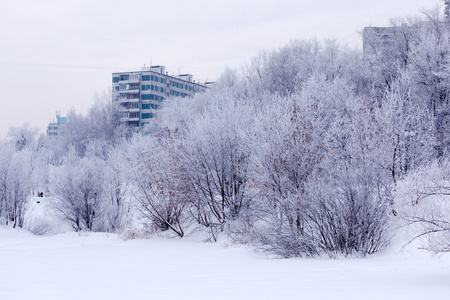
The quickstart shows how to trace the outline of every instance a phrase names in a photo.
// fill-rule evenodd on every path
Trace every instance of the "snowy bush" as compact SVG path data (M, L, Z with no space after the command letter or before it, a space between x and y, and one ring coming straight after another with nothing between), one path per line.
M128 171L132 182L131 190L134 198L138 203L140 213L143 217L145 225L148 231L165 231L169 230L173 232L178 236L183 237L185 228L189 223L188 212L188 204L186 200L186 193L184 183L180 177L182 173L183 166L172 160L174 153L170 151L161 144L158 144L157 140L149 137L143 137L137 139L130 145L128 154L130 163Z
M65 162L56 171L53 179L52 190L54 197L58 200L55 204L55 208L60 214L63 219L69 221L76 231L85 230L91 231L94 230L104 230L104 219L107 203L105 193L104 168L104 162L98 158L86 158L80 159L73 154L69 154Z
M436 161L417 170L408 176L399 184L397 192L397 199L400 211L407 224L412 226L412 230L413 240L419 239L422 248L436 253L441 252L450 252L450 160L447 159L442 161Z

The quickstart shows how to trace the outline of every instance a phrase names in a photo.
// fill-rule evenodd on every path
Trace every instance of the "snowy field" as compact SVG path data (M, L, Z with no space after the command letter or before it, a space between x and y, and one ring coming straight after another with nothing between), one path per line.
M0 226L0 300L28 299L38 300L65 299L199 299L359 299L412 299L448 300L450 296L450 255L435 257L417 250L401 251L401 247L393 246L381 254L364 259L315 259L279 259L256 253L245 247L229 245L225 243L209 244L190 239L182 240L156 238L145 240L124 240L113 234L91 233L87 234L67 233L50 236L35 236L27 232Z

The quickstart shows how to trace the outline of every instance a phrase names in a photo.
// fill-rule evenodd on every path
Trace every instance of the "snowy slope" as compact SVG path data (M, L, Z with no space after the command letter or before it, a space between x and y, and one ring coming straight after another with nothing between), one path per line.
M51 236L34 236L26 232L0 226L0 299L32 299L36 300L67 299L264 299L416 299L448 300L450 296L450 257L446 255L436 258L420 251L398 252L399 247L392 247L382 254L363 259L314 260L298 259L274 259L265 255L255 254L245 247L227 246L223 244L208 244L187 240L154 239L124 241L115 235L91 233L87 234L68 233Z

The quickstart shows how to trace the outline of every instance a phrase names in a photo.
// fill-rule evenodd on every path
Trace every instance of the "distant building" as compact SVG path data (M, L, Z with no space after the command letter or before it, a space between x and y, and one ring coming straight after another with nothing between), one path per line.
M155 66L151 67L143 67L141 71L112 73L113 95L113 101L120 103L122 110L119 117L120 121L128 123L131 126L143 126L149 123L156 115L157 110L161 107L161 102L170 97L188 97L200 92L204 92L210 83L201 84L193 80L193 76L189 74L174 76L170 76L165 70L165 66Z
M397 58L402 56L409 51L410 45L414 40L414 30L411 26L403 25L402 26L392 27L365 27L363 33L363 51L364 55L381 54ZM450 0L444 0L445 6L444 15L445 13L445 21L449 24L450 18Z
M60 112L56 112L56 120L48 124L47 129L47 136L51 138L57 138L62 135L64 134L67 120L67 117L62 117L60 116Z
M402 26L400 27L365 27L363 33L363 53L366 55L375 54L379 53L393 55L402 55L408 51L409 47L410 28L406 26Z

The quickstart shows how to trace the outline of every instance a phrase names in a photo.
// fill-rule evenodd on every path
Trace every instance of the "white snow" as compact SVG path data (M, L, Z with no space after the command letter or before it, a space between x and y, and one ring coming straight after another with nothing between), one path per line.
M221 243L213 244L200 242L189 238L184 240L156 238L144 240L123 240L115 234L93 233L67 233L50 236L35 236L23 230L0 227L0 299L66 300L73 299L194 299L198 300L229 299L361 299L369 300L406 299L448 300L450 296L450 255L434 257L427 253L416 250L400 251L401 247L392 246L381 254L362 259L277 259L264 254L256 254L249 248Z

